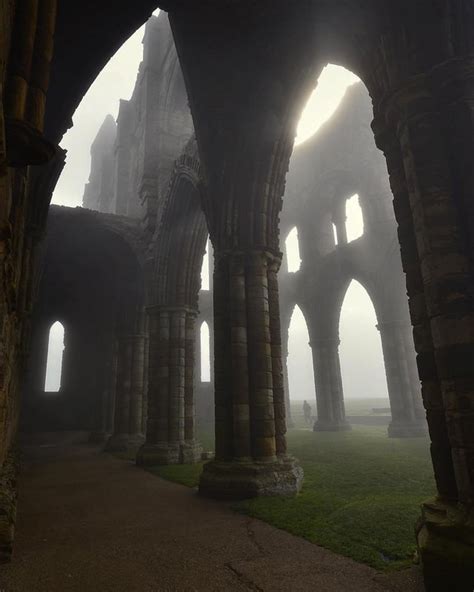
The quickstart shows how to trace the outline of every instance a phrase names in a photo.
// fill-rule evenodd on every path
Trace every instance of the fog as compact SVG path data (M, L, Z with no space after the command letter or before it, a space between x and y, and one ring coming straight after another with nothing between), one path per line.
M107 114L117 117L119 100L131 97L142 55L142 40L144 32L143 26L130 38L112 58L97 78L82 101L73 118L73 126L65 135L61 144L67 151L66 164L53 196L52 203L69 206L81 206L84 186L88 179L90 164L90 147L101 124ZM348 290L341 315L340 331L341 345L340 349L345 397L350 398L386 397L387 393L380 338L376 328L375 313L367 294L359 284L353 282ZM297 129L296 145L300 144L316 133L319 128L336 110L348 86L359 80L355 75L341 67L329 65L322 72L317 87L308 99ZM314 399L314 379L306 325L300 310L294 312L290 328L289 365L290 397L296 400L307 398ZM351 241L363 232L361 217L356 204L348 202L347 236ZM288 251L288 259L298 254Z

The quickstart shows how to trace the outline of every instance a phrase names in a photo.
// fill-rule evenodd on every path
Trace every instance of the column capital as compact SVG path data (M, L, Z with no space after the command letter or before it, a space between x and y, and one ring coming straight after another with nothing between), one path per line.
M214 257L216 265L227 260L230 264L235 263L245 266L251 265L257 263L262 263L268 267L275 266L277 271L281 264L283 255L280 251L265 247L252 247L250 248L243 248L229 249L227 248L220 250L217 247L214 252Z

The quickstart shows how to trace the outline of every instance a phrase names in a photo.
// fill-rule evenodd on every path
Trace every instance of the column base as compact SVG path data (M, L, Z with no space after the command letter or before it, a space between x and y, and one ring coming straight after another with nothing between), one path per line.
M99 431L94 431L90 432L89 436L88 441L91 444L103 444L107 442L111 436L112 435L108 432L102 431L97 430Z
M326 431L333 432L346 431L350 431L352 428L351 424L345 420L337 421L336 422L321 420L317 419L313 427L313 432L321 432Z
M412 422L402 422L392 421L388 427L388 438L408 438L423 437L427 436L428 432L427 425L425 421Z
M0 563L5 563L10 561L12 555L16 520L17 492L16 485L18 469L18 456L16 452L10 452L6 458L0 472Z
M422 515L416 528L419 553L422 563L426 592L472 592L474 585L474 508L462 508L454 504L449 504L436 499L422 504Z
M186 464L195 464L202 461L202 453L203 451L202 446L199 442L195 441L188 441L181 445L181 463Z
M113 434L109 439L104 447L104 451L114 453L134 453L142 446L145 439L144 436L139 435L121 434Z
M168 465L173 464L194 464L201 461L202 447L198 442L194 441L179 443L144 444L138 452L136 461L138 466Z
M279 457L275 462L263 462L211 461L204 466L199 485L199 493L205 496L220 499L242 499L263 496L293 496L301 490L303 479L303 470L295 459L291 456Z

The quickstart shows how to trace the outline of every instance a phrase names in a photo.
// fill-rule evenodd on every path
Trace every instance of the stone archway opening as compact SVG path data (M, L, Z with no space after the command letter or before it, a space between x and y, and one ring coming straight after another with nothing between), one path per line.
M383 355L380 336L377 330L377 319L373 304L365 288L358 281L353 280L348 287L341 310L339 325L340 346L339 351L342 377L345 399L372 400L376 399L385 401L388 408L389 404Z
M201 355L200 366L201 370L200 377L202 383L209 383L211 380L210 351L210 332L208 323L205 321L201 324L200 333L200 351Z
M303 401L306 400L312 407L315 413L315 393L313 369L312 352L309 343L310 339L306 320L300 307L295 304L289 327L288 352L288 373L289 397L294 409L292 416L297 423L304 422L303 415Z
M318 79L317 85L309 97L306 104L299 121L295 141L295 146L304 142L313 136L323 124L326 121L335 113L344 96L347 89L350 85L357 83L360 79L353 73L344 67L332 64L328 64L323 70Z
M61 388L62 370L64 347L65 329L61 322L57 321L51 325L49 333L47 356L45 381L44 388L44 392L59 392Z
M286 239L285 244L285 248L288 272L294 273L300 270L301 264L301 259L299 247L298 231L295 225L289 233Z
M209 257L211 246L210 240L208 237L206 244L206 249L204 253L202 264L200 278L201 276L201 290L210 291L210 257Z
M364 232L364 225L363 214L358 194L354 194L346 200L345 206L347 242L351 242L363 236Z

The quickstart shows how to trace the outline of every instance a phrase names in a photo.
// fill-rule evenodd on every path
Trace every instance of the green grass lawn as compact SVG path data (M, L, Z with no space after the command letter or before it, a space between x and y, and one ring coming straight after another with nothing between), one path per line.
M237 503L233 507L238 511L263 520L273 525L346 556L380 569L404 567L410 564L415 552L414 525L420 513L419 507L421 502L435 493L427 439L387 439L386 427L355 427L351 432L335 433L315 433L309 430L291 430L288 435L289 449L301 462L305 472L303 491L295 498L260 498ZM197 485L202 468L201 464L192 466L178 466L156 467L149 470L162 477L192 487ZM209 449L210 434L203 435Z
M345 412L347 416L363 416L368 417L379 416L388 416L390 414L374 413L372 409L390 408L389 398L381 398L353 399L346 399L344 403L345 405ZM303 410L303 400L293 400L291 403L291 415L294 427L298 428L308 427L304 419ZM316 414L317 410L315 401L311 399L308 402L312 409L313 418Z

